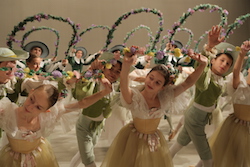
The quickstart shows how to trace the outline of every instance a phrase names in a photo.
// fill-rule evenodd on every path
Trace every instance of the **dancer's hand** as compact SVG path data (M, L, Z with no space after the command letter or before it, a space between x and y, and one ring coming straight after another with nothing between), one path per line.
M106 93L104 94L108 94L112 92L112 85L107 78L103 78L102 77L101 82L104 86L105 88L103 91Z
M224 41L225 37L221 37L220 35L222 27L217 25L218 26L213 26L211 30L209 31L208 36L208 41L207 48L205 48L209 51L215 46Z
M192 49L188 50L188 56L194 60L197 60L195 61L199 62L199 64L207 65L208 61L207 57L198 53L194 53Z
M244 41L242 45L241 44L241 48L240 55L245 56L248 51L250 50L250 41Z

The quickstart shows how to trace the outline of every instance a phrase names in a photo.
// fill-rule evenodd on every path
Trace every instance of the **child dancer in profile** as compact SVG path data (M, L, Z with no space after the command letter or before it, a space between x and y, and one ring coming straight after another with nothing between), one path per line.
M147 75L142 89L132 88L129 87L129 71L130 67L136 59L136 55L130 53L126 53L125 58L123 62L120 80L121 96L121 101L125 107L131 110L133 119L133 123L131 123L122 128L111 145L101 166L102 167L128 167L132 166L141 167L171 167L173 166L171 157L168 148L167 142L161 131L157 129L162 116L164 115L167 108L171 108L171 104L173 104L174 98L183 92L194 84L200 76L207 63L207 58L199 54L190 55L190 57L198 61L199 65L195 71L182 83L176 86L170 84L170 76L169 69L164 65L156 65Z

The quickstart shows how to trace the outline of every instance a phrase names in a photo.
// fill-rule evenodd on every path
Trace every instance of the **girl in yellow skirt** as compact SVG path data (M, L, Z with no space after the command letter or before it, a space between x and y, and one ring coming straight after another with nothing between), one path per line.
M241 46L241 50L236 61L232 75L229 75L227 87L228 93L232 96L234 112L228 116L221 126L210 139L210 143L213 157L214 161L214 167L250 167L250 111L250 75L245 79L242 73L240 73L246 53L250 50L250 41L245 41Z
M173 167L172 160L170 155L167 142L162 132L157 129L162 116L164 115L167 108L171 108L175 98L177 96L193 85L199 77L204 68L207 64L207 58L197 54L191 55L191 58L197 60L200 64L196 70L182 83L176 86L170 84L170 76L169 69L164 65L157 65L149 72L141 89L129 87L129 80L128 78L130 66L135 62L136 55L130 52L127 52L123 62L120 80L121 96L121 101L124 106L130 110L134 121L122 128L111 145L101 166L102 167Z
M44 137L49 136L52 132L58 119L65 113L81 108L85 108L100 100L104 96L110 93L112 89L111 85L104 77L102 80L105 89L94 94L75 103L68 104L64 107L63 101L58 101L59 93L56 87L50 84L45 84L38 87L30 92L28 97L20 107L16 104L11 102L8 98L5 97L0 100L0 127L6 132L9 143L0 150L0 166L3 167L59 167L57 161L49 142Z

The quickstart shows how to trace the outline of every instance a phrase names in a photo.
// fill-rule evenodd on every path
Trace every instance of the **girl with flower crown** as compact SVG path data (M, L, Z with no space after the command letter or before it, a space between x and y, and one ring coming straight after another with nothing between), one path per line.
M102 167L126 167L130 166L143 167L150 167L154 166L161 167L169 167L173 166L170 154L169 155L168 145L162 133L157 128L161 119L165 112L166 108L170 108L173 103L175 97L182 93L196 82L207 63L207 58L199 54L190 55L193 59L197 60L200 64L195 72L190 75L184 82L176 86L170 85L170 75L168 69L165 65L160 65L156 66L149 72L141 89L129 87L129 73L130 67L136 59L136 55L130 52L126 52L122 67L121 75L120 79L121 99L123 105L130 110L133 118L133 123L131 123L122 128L114 140L109 149L101 166Z
M204 47L206 55L211 59L211 63L203 71L201 76L195 85L195 91L194 100L184 114L184 125L182 130L179 134L177 140L170 148L171 154L173 158L177 152L184 146L185 146L192 141L195 146L204 166L205 167L212 167L213 163L212 159L212 155L207 139L206 135L204 130L207 123L211 121L212 112L215 110L218 98L223 92L225 83L223 77L227 75L232 71L234 62L238 53L238 52L234 46L228 43L222 42L224 39L224 37L220 37L221 27L217 26L213 26L211 30L208 35L208 44Z

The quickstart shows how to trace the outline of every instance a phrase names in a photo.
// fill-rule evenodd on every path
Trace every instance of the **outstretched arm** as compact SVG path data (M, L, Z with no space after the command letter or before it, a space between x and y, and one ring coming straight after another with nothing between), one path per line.
M199 65L192 74L189 75L185 81L175 87L174 91L175 93L175 97L177 96L196 83L196 82L199 78L203 72L204 69L207 65L207 58L204 56L200 54L196 53L192 53L191 49L189 52L189 56L193 59L197 61L198 61Z
M79 101L71 104L66 105L65 107L66 111L65 113L70 112L75 110L80 109L86 108L92 105L105 96L109 94L112 90L112 86L109 81L105 78L103 79L101 80L103 81L101 81L105 88L105 89L102 90L90 96L86 97Z
M238 86L240 82L240 71L241 71L244 59L244 58L246 54L250 49L250 41L245 41L241 46L241 50L236 61L233 71L233 87L236 89Z

